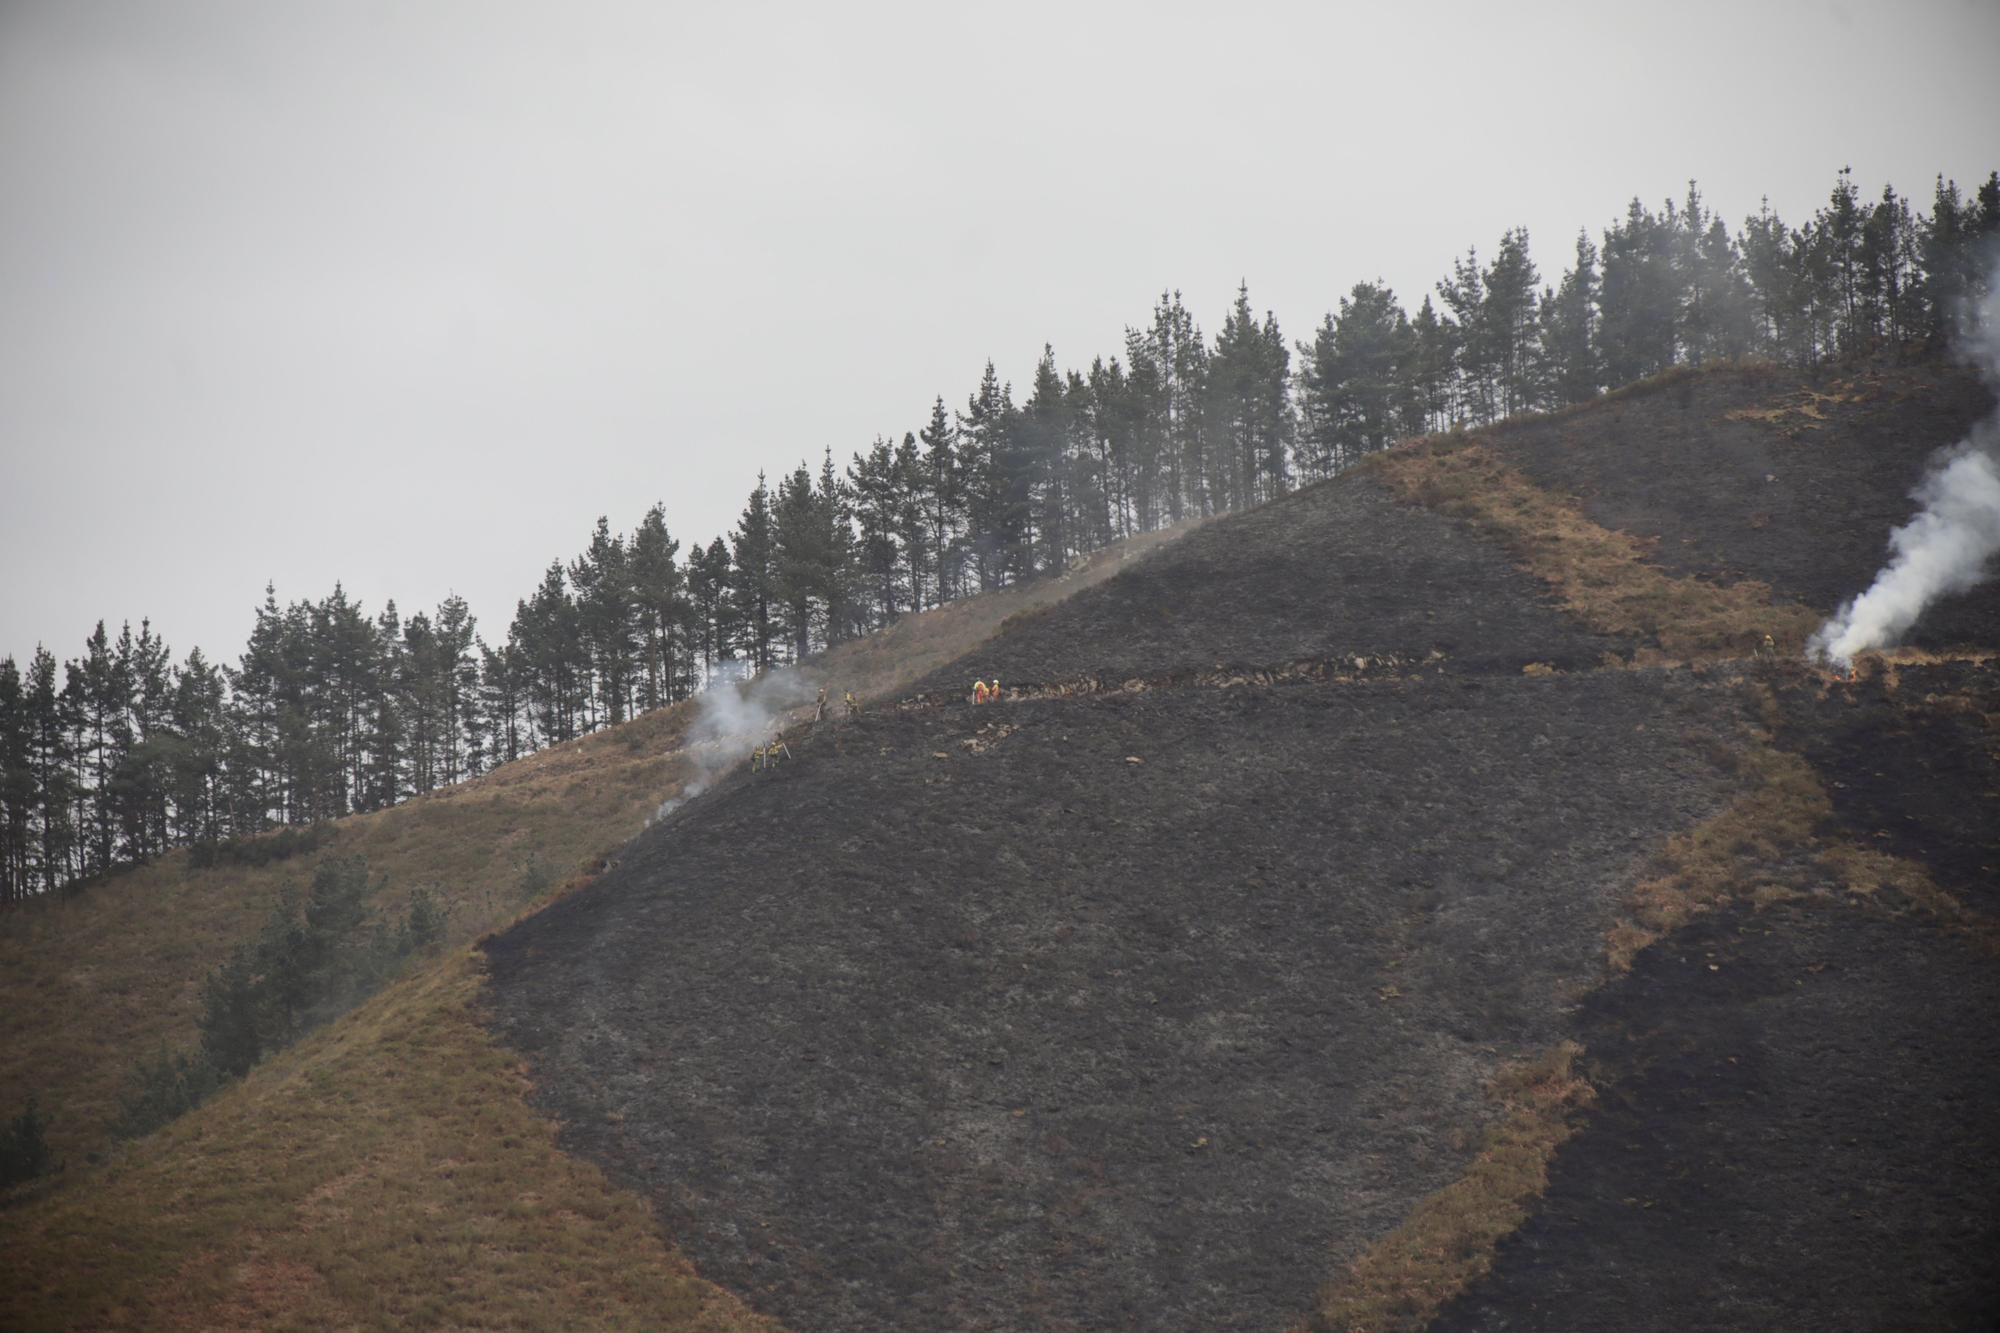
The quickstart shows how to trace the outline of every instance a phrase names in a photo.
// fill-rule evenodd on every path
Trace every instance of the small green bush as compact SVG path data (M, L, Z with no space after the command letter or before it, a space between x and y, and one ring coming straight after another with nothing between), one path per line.
M155 1059L140 1061L128 1075L126 1087L120 1096L121 1113L109 1126L112 1136L125 1140L140 1137L166 1124L200 1104L220 1085L221 1079L203 1055L169 1052L163 1046Z
M285 827L274 833L236 838L218 842L196 842L190 849L190 867L196 869L206 869L221 866L261 866L287 860L316 850L332 838L332 830L327 824Z
M46 1121L41 1117L35 1096L30 1094L25 1108L19 1116L0 1129L0 1190L49 1173L55 1167L45 1139Z

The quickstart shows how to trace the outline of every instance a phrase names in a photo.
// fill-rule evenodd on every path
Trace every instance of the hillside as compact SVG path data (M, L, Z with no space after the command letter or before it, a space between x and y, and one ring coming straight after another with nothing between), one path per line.
M1072 576L913 618L816 666L872 701L857 719L793 720L790 761L767 773L702 768L688 708L664 711L333 834L391 876L388 900L435 882L454 905L452 949L164 1132L109 1152L94 1129L132 1059L188 1035L200 975L257 923L291 864L197 875L171 860L18 918L0 942L12 1012L43 1004L35 1041L8 1040L0 1074L71 1108L68 1172L0 1211L0 1323L10 1326L517 1325L834 1328L1985 1327L2000 1310L2000 1121L2000 875L2000 602L1992 585L1939 605L1912 649L1864 660L1851 682L1809 670L1794 651L1821 617L1870 578L1925 457L1991 405L1969 376L1926 365L1812 377L1760 367L1672 375L1556 417L1405 445L1335 479ZM522 904L527 858L569 876ZM171 901L154 938L112 926ZM999 676L1006 702L972 707L969 681ZM1778 662L1751 656L1764 632L1788 647Z
M798 1327L1267 1327L1306 1317L1344 1328L1444 1318L1470 1327L1683 1324L1690 1267L1718 1326L1974 1323L1994 1310L1994 1031L1995 600L1988 589L1943 605L1925 642L1953 654L1904 654L1850 684L1749 656L1766 631L1791 646L1871 574L1923 459L1987 406L1969 380L1929 367L1821 383L1761 368L1669 377L1564 417L1422 446L1202 531L1107 583L1027 619L917 687L902 709L798 738L798 764L714 791L630 847L616 871L490 944L498 1031L529 1055L567 1143L644 1193L702 1272ZM965 682L997 673L1011 702L974 709Z
M590 876L714 759L684 748L692 707L682 704L555 748L388 811L337 821L310 852L258 865L193 866L184 851L65 896L0 915L0 1004L10 1017L0 1049L0 1081L10 1116L31 1088L50 1120L49 1145L67 1169L0 1212L0 1233L10 1237L0 1289L0 1326L149 1322L142 1312L165 1305L204 1325L257 1278L257 1265L221 1262L251 1227L256 1249L334 1271L334 1293L315 1286L306 1323L373 1317L410 1289L371 1284L366 1246L336 1265L312 1235L310 1198L369 1180L385 1188L393 1166L360 1138L315 1139L358 1106L387 1126L434 1115L425 1100L500 1096L492 1114L521 1126L519 1144L494 1144L477 1115L434 1121L431 1129L489 1167L510 1210L521 1192L582 1190L594 1218L623 1205L536 1146L542 1131L512 1082L494 1083L492 1045L477 1025L464 944ZM105 1128L138 1061L193 1044L204 976L261 928L283 885L307 879L314 859L329 852L359 854L386 883L373 908L393 917L416 886L428 886L448 909L451 981L423 972L335 1026L377 1032L393 1008L426 1034L391 1054L333 1036L290 1050L167 1132L124 1148L111 1145ZM1064 577L950 604L824 656L809 678L871 698L895 691L993 633L1007 618L1069 596L1180 533L1169 530L1113 547ZM505 1312L525 1290L556 1303L605 1289L638 1296L682 1281L663 1248L639 1230L575 1276L495 1274L478 1307ZM486 1232L492 1198L472 1191L436 1199L397 1192L377 1201L376 1231L390 1233L418 1211L428 1227ZM188 1217L189 1199L260 1177L273 1187L240 1208L205 1211L187 1227L164 1231L156 1224L165 1211ZM276 1100L288 1105L288 1127L266 1137L238 1138ZM396 1083L384 1071L415 1059L430 1078ZM361 1084L334 1107L316 1103L328 1083ZM520 1245L531 1247L534 1219L514 1217ZM790 680L788 701L803 704L812 687ZM428 1142L419 1134L402 1145L405 1160ZM418 1272L411 1284L422 1302L428 1279ZM610 1312L592 1296L581 1308Z

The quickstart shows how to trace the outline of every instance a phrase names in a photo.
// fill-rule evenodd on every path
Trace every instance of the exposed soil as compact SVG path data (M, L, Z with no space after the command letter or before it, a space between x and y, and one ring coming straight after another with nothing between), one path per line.
M1490 435L1493 447L1542 486L1578 497L1587 516L1603 526L1658 540L1655 557L1669 571L1731 581L1761 579L1782 595L1828 613L1866 588L1889 554L1888 534L1917 510L1909 495L1937 450L1963 439L1973 422L1993 410L1993 397L1969 370L1934 362L1814 375L1776 368L1695 375L1623 394L1585 411L1503 427ZM1910 642L1927 647L1990 642L2000 618L2000 582L1939 602L1917 628Z
M1731 697L1685 676L1616 672L1574 677L1178 690L875 715L801 746L798 762L703 798L631 847L605 880L497 938L490 949L499 1026L535 1062L544 1102L568 1124L568 1142L647 1191L699 1270L799 1328L1270 1328L1306 1310L1323 1278L1458 1172L1492 1111L1480 1088L1499 1062L1559 1040L1575 996L1595 979L1620 886L1667 832L1702 817L1728 790L1708 756L1737 713Z
M998 677L1004 685L1056 682L1084 676L1150 678L1188 670L1207 671L1341 656L1422 658L1439 652L1454 672L1516 672L1536 660L1566 669L1595 667L1604 655L1630 646L1589 632L1557 610L1548 590L1462 524L1396 498L1370 477L1351 475L1307 488L1277 503L1211 522L1095 588L1011 624L1008 632L916 686L919 691L964 693L973 679Z

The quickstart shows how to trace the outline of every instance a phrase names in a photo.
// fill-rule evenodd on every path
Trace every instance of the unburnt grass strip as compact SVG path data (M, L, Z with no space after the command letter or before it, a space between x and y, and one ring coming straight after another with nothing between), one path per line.
M1832 810L1817 776L1803 759L1759 742L1740 754L1740 765L1751 781L1747 790L1714 817L1669 839L1659 856L1656 873L1640 881L1631 892L1628 915L1606 934L1606 962L1613 972L1627 971L1638 952L1700 914L1736 896L1771 898L1795 891L1797 857L1812 844L1815 830Z
M1567 1041L1538 1058L1502 1067L1488 1089L1503 1110L1503 1118L1488 1132L1476 1157L1456 1181L1420 1202L1401 1225L1370 1248L1320 1294L1318 1308L1292 1333L1380 1333L1421 1328L1454 1296L1491 1268L1495 1245L1519 1226L1547 1184L1549 1160L1573 1131L1574 1113L1594 1102L1594 1089L1576 1069L1582 1047Z
M1413 441L1369 460L1368 466L1401 496L1470 522L1494 535L1533 574L1555 589L1565 609L1602 632L1649 639L1668 660L1691 661L1750 656L1768 633L1782 655L1797 655L1819 622L1818 614L1803 606L1774 604L1769 586L1752 580L1728 585L1671 575L1649 561L1646 541L1592 523L1576 504L1546 492L1474 437L1449 436Z

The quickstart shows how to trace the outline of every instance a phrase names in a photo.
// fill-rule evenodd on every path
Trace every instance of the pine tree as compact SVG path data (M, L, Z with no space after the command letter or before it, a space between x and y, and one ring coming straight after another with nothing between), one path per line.
M25 683L25 708L28 755L38 806L34 819L36 834L33 869L42 892L55 892L82 872L78 851L73 746L61 695L56 683L57 661L46 648L38 645L30 664Z
M733 616L754 669L761 672L773 664L772 645L774 641L775 562L769 490L762 471L731 538L731 594Z
M643 631L645 669L642 695L645 708L657 708L680 697L678 664L681 656L680 640L687 617L684 581L676 559L681 544L667 532L663 503L655 503L648 511L632 538L630 553L632 581Z
M1453 276L1437 284L1437 291L1450 313L1444 322L1449 331L1455 393L1454 419L1469 419L1482 422L1493 420L1497 401L1495 384L1497 373L1492 354L1493 340L1489 337L1483 321L1485 303L1484 280L1475 249L1468 249L1465 258L1453 260Z
M861 570L875 602L879 624L893 621L899 614L906 571L899 543L905 474L891 445L879 435L866 455L855 454L847 472L859 532L857 547ZM913 591L911 597L913 605L920 593ZM921 585L913 579L909 586L916 589Z
M926 514L935 569L936 602L942 603L963 594L965 497L957 432L941 395L935 399L928 424L918 433L924 446Z
M773 590L784 637L789 641L792 660L801 660L812 652L814 601L823 601L829 558L826 527L821 517L810 471L802 461L792 473L781 477L771 511Z
M916 433L906 432L895 452L893 463L894 480L893 533L905 561L911 610L922 611L927 603L927 591L936 586L937 550L932 544L932 500L929 489L933 475L926 454L919 449Z
M966 411L959 419L956 432L959 447L958 470L965 498L966 540L970 560L983 592L1003 585L1019 567L1027 518L1027 479L1017 439L1017 420L1009 386L1002 386L991 360L987 362L978 390L969 397Z
M1389 287L1363 281L1340 300L1338 315L1327 315L1310 344L1301 343L1300 395L1302 466L1315 475L1328 476L1370 453L1387 447L1401 433L1413 410L1414 378L1408 365L1417 348L1407 318Z
M1485 363L1490 366L1497 395L1497 410L1503 418L1538 404L1541 369L1539 362L1537 291L1541 279L1530 255L1529 234L1523 226L1504 233L1484 276L1484 296L1478 323L1486 344Z
M1441 430L1452 420L1453 405L1452 386L1455 332L1448 320L1440 318L1428 293L1411 321L1412 354L1409 363L1409 393L1414 405L1415 419L1408 426L1415 434Z
M1578 231L1573 266L1565 272L1556 290L1543 302L1541 339L1547 368L1550 402L1557 407L1584 403L1598 394L1603 383L1597 344L1597 250L1586 231Z
M207 662L198 648L191 650L176 676L170 724L181 741L172 758L170 782L175 810L175 836L180 843L214 842L221 837L223 815L222 770L227 744L226 685L221 671Z
M1021 474L1017 484L1025 513L1016 571L1024 576L1037 569L1060 570L1067 561L1071 542L1067 526L1071 439L1071 412L1064 379L1055 365L1052 346L1045 344L1026 403L1020 408L1014 440Z
M1177 523L1188 512L1204 516L1217 511L1208 484L1210 469L1206 455L1207 428L1203 416L1207 397L1208 349L1201 332L1184 306L1180 291L1162 295L1155 309L1151 328L1140 345L1156 382L1164 436L1162 450L1164 465L1161 482L1167 504L1169 521ZM1137 364L1137 353L1128 339L1128 352Z
M728 545L718 536L705 548L696 545L688 561L688 582L692 616L702 663L702 680L704 687L713 678L716 663L729 658L737 634L731 617L732 605L733 569Z
M1677 320L1676 282L1672 258L1673 226L1648 211L1636 197L1631 201L1624 221L1603 233L1600 299L1600 346L1606 380L1612 384L1622 384L1652 375L1674 364Z
M592 729L606 721L613 724L623 721L627 713L633 664L637 651L635 600L628 557L622 538L611 533L607 516L599 516L588 549L569 565L569 579L575 595L578 619L590 666L587 684L588 727Z
M29 729L26 697L19 668L11 655L0 660L0 905L23 901L32 891L29 872L32 821L37 801L33 769L29 759Z

